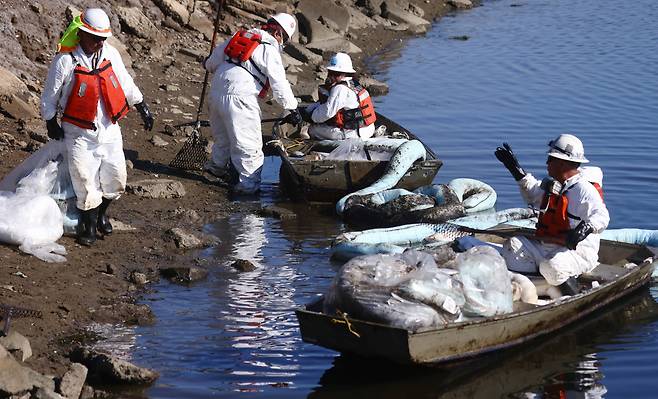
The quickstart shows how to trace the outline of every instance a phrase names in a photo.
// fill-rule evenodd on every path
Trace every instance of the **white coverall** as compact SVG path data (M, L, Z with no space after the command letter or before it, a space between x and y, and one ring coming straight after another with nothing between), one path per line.
M97 114L94 122L96 130L85 129L66 122L62 123L68 155L69 169L73 186L77 199L76 207L83 211L99 207L103 197L110 199L117 199L125 189L127 174L120 125L112 123L105 110L104 101L100 99L97 106ZM41 98L41 113L44 120L49 120L65 109L73 84L73 72L76 66L70 53L60 53L55 56L50 66L45 86ZM105 41L96 64L92 65L92 56L87 56L80 46L76 47L72 54L80 65L90 69L99 65L104 60L109 60L124 92L129 105L134 105L143 101L143 96L126 69L118 51Z
M360 137L364 139L372 137L375 131L375 125L373 124L363 127L358 130L348 129L343 129L331 124L325 123L336 115L340 109L346 110L359 108L359 100L357 94L350 88L343 84L335 84L330 90L326 103L315 103L308 106L307 111L311 112L311 116L314 123L309 127L309 133L310 137L315 139L338 140L349 138L356 138ZM342 80L351 84L352 77L346 77Z
M235 190L246 193L253 193L259 189L264 155L262 151L261 113L257 97L262 88L254 75L264 82L268 79L276 102L288 110L296 109L298 105L286 76L281 55L281 48L275 37L260 29L251 29L250 32L260 33L262 42L254 51L249 60L239 65L229 62L224 50L230 39L223 44L215 48L205 64L206 69L214 75L212 80L209 105L211 130L215 141L212 150L211 159L213 168L226 169L230 160L239 174L239 182ZM251 61L260 69L261 73L255 68Z
M510 270L518 272L538 272L552 285L560 285L572 276L576 276L590 271L598 265L598 254L600 239L600 235L608 225L610 219L608 211L600 195L594 186L578 173L565 181L560 194L565 192L568 200L568 213L580 218L581 220L569 218L571 228L576 227L582 220L591 224L594 230L582 241L578 244L575 250L570 250L564 246L557 244L545 242L521 236L511 238L503 246L502 254L505 259ZM540 182L529 173L518 182L522 195L527 203L538 208L541 204L545 191L540 187Z

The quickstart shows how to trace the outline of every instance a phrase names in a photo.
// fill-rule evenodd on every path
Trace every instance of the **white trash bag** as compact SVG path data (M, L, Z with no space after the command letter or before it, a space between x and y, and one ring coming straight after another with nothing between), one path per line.
M509 313L513 310L513 301L512 286L505 261L495 248L487 246L476 246L463 253L458 254L456 261L464 291L465 301L462 311L467 316L490 316Z
M21 251L31 254L47 262L65 262L66 249L55 242L63 235L65 218L54 196L67 201L72 190L66 187L71 184L65 160L65 147L62 142L53 140L49 142L9 173L0 183L0 233L0 242L17 245Z

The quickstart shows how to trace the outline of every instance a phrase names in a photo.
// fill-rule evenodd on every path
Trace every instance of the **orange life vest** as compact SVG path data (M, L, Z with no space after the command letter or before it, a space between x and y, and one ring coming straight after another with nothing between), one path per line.
M62 121L68 122L82 128L96 130L95 121L98 103L101 98L112 123L116 123L129 112L129 106L124 92L109 60L104 60L97 69L92 70L80 65L76 66L73 73L74 77L73 86L63 113Z
M343 84L350 88L357 96L360 105L357 108L345 110L341 109L337 113L333 118L328 121L329 124L332 124L342 129L356 130L373 124L376 120L376 116L372 99L367 90L357 83L351 85L344 81L337 83L339 84Z
M269 78L264 81L242 65L243 62L249 61L252 65L261 75L266 76L251 59L251 56L257 47L263 43L261 35L257 33L244 30L241 30L235 33L223 51L228 57L230 62L241 67L251 74L261 86L262 88L258 95L259 97L264 98L269 90L270 86Z
M568 213L568 199L566 194L571 187L575 186L575 184L560 195L547 193L542 200L540 212L536 226L536 237L540 238L544 238L551 242L559 243L564 245L566 242L566 234L571 228L570 219L579 220L581 219L577 216ZM590 182L597 190L603 200L603 192L601 187L598 183Z

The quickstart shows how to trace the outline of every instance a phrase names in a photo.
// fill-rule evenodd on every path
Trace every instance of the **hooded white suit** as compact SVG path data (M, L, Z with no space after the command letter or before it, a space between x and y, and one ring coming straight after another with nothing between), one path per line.
M127 177L121 130L118 124L112 122L108 116L103 101L99 99L95 122L96 130L85 129L67 122L61 123L65 134L64 140L68 151L69 170L77 200L77 207L81 210L93 209L100 205L103 197L110 199L117 199L124 191ZM93 70L104 60L109 60L124 92L129 106L142 102L143 96L126 69L118 51L105 41L98 58L88 57L79 45L72 53L60 53L55 56L50 66L45 86L41 98L41 115L46 120L50 120L66 107L73 85L73 72L77 64Z
M259 189L264 156L262 150L261 113L257 97L262 88L255 75L264 83L268 78L275 100L285 109L296 109L298 105L286 76L282 61L279 42L267 32L260 29L251 29L250 32L260 33L262 43L255 49L249 60L238 65L228 61L228 57L224 53L228 40L222 45L215 48L205 64L206 69L213 74L209 105L211 130L215 141L212 150L211 160L213 168L225 169L230 160L239 174L239 183L235 188L237 192L252 193Z

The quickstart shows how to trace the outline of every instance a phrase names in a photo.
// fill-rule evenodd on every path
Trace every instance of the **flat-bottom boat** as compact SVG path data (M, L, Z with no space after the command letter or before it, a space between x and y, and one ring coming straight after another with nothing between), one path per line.
M382 176L387 169L388 161L363 159L355 160L322 159L318 154L326 154L335 149L336 142L320 141L308 139L300 139L298 134L285 135L280 132L282 126L273 124L273 138L277 139L276 152L282 160L279 176L281 186L288 196L294 199L315 202L335 202L347 194L369 186ZM427 159L416 161L394 188L413 190L421 186L431 184L443 162L424 143ZM393 121L378 113L376 127L385 126L386 135L380 137L402 138L421 141L414 134Z
M448 324L440 328L415 332L378 323L350 318L349 315L323 314L323 297L296 312L303 340L315 344L344 353L355 354L366 357L382 358L403 364L436 364L467 360L486 353L514 346L558 330L627 295L650 281L655 264L652 253L647 247L613 241L601 240L599 256L600 263L593 271L579 276L578 281L583 290L579 294L558 299L543 305L533 305L521 302L516 302L512 313ZM485 241L501 243L506 236L531 233L525 229L506 227L475 235Z

